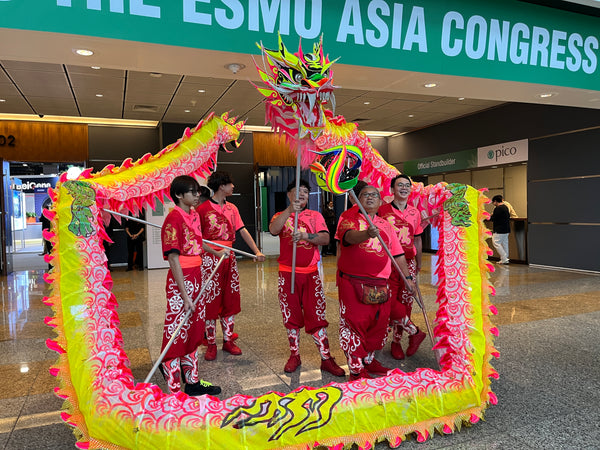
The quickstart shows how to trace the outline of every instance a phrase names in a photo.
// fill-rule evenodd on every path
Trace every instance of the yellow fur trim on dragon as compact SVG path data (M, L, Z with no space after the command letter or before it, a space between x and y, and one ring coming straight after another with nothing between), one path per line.
M414 186L410 201L429 214L434 210L442 211L433 224L439 228L438 290L434 333L441 370L422 368L408 374L396 369L383 378L331 384L320 388L301 387L287 394L272 392L256 397L238 395L222 400L208 396L193 398L183 393L168 395L152 384L135 382L123 349L116 303L101 241L108 239L102 222L108 219L103 209L135 213L162 200L173 178L185 174L205 174L214 168L215 155L220 145L238 139L241 124L230 118L211 115L178 141L155 155L147 155L135 162L128 159L119 168L110 166L98 173L83 172L76 181L63 176L52 194L53 208L48 213L53 228L45 235L55 245L47 260L54 266L45 278L52 286L51 295L44 300L55 312L45 322L56 330L57 337L46 342L60 356L51 371L60 381L55 393L66 400L61 417L75 429L79 448L151 448L172 449L193 448L303 449L323 446L337 450L355 445L364 450L385 439L395 448L412 432L422 441L437 433L450 433L482 418L488 404L497 402L490 388L490 378L498 376L489 362L497 355L492 339L497 332L488 317L496 311L489 301L490 292L487 238L489 232L483 224L485 196L470 186L456 185ZM294 135L302 139L309 134L317 149L352 144L363 151L363 179L382 186L397 172L370 147L369 140L356 126L325 114L322 130ZM309 61L300 54L299 60Z

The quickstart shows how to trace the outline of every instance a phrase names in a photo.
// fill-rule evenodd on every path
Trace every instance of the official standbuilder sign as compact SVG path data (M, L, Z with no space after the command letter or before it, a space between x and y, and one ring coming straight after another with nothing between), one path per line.
M451 153L444 154L416 160L406 161L403 169L406 174L411 175L422 175L446 172L450 172L489 166L496 166L528 161L528 139L521 140L508 142Z

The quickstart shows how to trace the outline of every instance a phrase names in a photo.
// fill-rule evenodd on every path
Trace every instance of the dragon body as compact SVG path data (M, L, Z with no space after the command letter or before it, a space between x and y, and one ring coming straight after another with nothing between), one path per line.
M485 196L471 187L447 189L444 183L433 186L416 185L410 201L427 211L442 211L434 221L439 230L437 310L434 330L441 371L423 367L409 374L396 369L384 378L330 384L320 388L301 387L287 394L271 392L258 397L238 395L222 400L208 396L192 398L182 393L167 395L152 383L135 383L123 345L116 302L101 242L108 239L103 226L110 217L105 209L134 213L163 201L173 177L184 174L205 175L214 168L218 146L237 139L241 125L228 117L210 116L176 142L155 155L147 155L135 162L128 159L119 167L109 166L96 174L86 171L73 181L63 176L52 194L53 208L48 214L52 222L52 231L45 236L55 244L47 259L54 267L45 277L53 289L45 301L55 314L45 320L58 334L46 344L60 355L51 372L60 381L55 393L66 400L61 418L75 429L79 448L183 449L190 448L304 449L322 446L334 449L357 447L364 450L385 439L395 448L412 432L422 441L437 433L451 433L482 418L488 404L497 401L490 388L490 378L497 376L489 361L497 355L492 338L497 332L488 318L496 311L488 299L493 289L487 280L488 232L483 224ZM357 146L362 154L361 178L382 188L397 171L380 157L364 133L322 107L326 103L333 104L331 65L318 43L311 54L289 54L281 42L278 49L264 56L271 66L261 73L268 86L262 90L271 105L267 110L275 129L284 132L296 149L306 150L305 165L316 161L318 151L339 146ZM291 80L304 86L294 90ZM456 211L461 220L452 222Z

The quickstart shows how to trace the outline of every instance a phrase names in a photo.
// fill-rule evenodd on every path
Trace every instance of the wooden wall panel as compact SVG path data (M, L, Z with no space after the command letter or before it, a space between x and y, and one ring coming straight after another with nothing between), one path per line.
M254 164L262 167L283 166L296 166L296 158L289 148L284 137L274 133L253 132L253 136Z
M88 160L88 131L87 124L77 124L42 122L10 121L0 121L0 156L4 159L10 161L37 162L79 162Z

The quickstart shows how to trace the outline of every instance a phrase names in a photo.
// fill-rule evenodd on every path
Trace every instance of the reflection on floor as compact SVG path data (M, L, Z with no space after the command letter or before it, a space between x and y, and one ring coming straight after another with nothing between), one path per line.
M495 321L501 331L496 343L502 358L494 363L501 377L491 385L500 403L487 409L486 421L449 436L437 436L423 445L409 439L401 448L597 448L600 437L600 375L600 344L597 333L600 323L600 276L517 265L497 266L490 278L498 291L494 301L500 311ZM43 322L52 311L41 302L48 291L42 277L44 265L40 258L34 270L21 270L1 279L2 319L0 327L0 448L14 449L37 448L63 449L74 448L75 439L71 431L59 418L60 401L52 393L57 381L48 372L57 355L45 347L45 340L54 334ZM199 363L201 377L221 385L223 398L239 393L256 396L271 390L288 392L300 385L319 386L338 379L319 370L319 357L312 340L306 334L301 337L302 368L290 376L282 371L289 353L277 299L277 264L274 256L262 264L240 260L240 277L242 289L242 311L235 324L243 356L232 356L219 350L216 361ZM127 272L115 269L113 276L125 346L135 378L143 381L159 352L164 309L164 290L165 270ZM325 257L323 269L328 306L329 333L333 356L347 370L337 339L338 310L335 283L335 257ZM415 356L400 362L391 359L388 346L378 357L382 363L408 372L418 367L435 367L434 354L426 347L427 339ZM435 316L430 266L419 277L431 320ZM416 307L414 317L419 326L425 321ZM151 380L166 389L160 374ZM427 255L424 266L430 265L435 258ZM379 443L377 449L389 448L386 443Z

